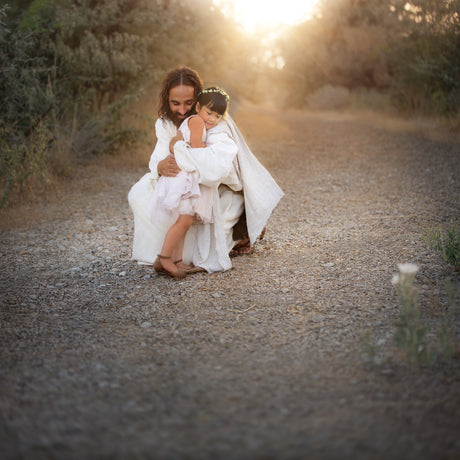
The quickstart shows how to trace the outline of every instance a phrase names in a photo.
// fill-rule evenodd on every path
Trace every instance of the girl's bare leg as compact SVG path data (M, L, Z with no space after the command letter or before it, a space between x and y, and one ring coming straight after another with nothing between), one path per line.
M185 236L183 237L181 241L176 247L176 249L174 250L172 258L173 262L179 261L181 261L175 264L178 268L186 270L191 268L191 266L190 265L186 265L182 260L183 248L184 248Z
M170 228L166 234L161 253L162 256L171 257L171 259L162 259L161 263L164 269L170 272L174 272L177 268L173 261L181 259L186 234L188 230L193 223L193 216L189 215L180 215L175 223Z

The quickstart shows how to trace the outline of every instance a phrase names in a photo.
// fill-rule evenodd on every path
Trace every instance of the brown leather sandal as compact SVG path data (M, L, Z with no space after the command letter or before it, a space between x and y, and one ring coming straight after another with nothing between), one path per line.
M193 263L188 267L190 268L184 268L187 274L191 274L201 272L205 272L206 270L201 267L197 266L196 267ZM183 262L182 258L174 262L176 265L181 262Z
M157 256L157 257L153 264L153 267L156 272L161 273L165 271L161 263L159 256Z
M159 273L163 273L175 279L182 279L186 278L187 274L185 270L177 268L176 270L172 272L164 268L161 262L161 259L171 259L171 257L169 256L164 256L159 254L153 265L154 269Z

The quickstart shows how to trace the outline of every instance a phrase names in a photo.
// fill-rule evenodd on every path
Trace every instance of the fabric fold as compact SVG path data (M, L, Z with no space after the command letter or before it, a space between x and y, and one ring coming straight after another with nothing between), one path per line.
M255 156L250 149L241 133L230 116L228 116L227 123L230 129L232 138L235 142L238 148L237 158L239 166L239 172L243 186L245 207L248 231L251 244L253 244L261 234L273 210L284 195L281 189L271 175Z

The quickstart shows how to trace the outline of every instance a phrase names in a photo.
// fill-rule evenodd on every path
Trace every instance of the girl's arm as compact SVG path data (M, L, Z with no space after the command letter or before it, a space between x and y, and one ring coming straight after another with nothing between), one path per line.
M193 148L202 148L207 146L202 142L203 134L205 128L203 119L198 116L193 116L188 121L188 126L190 130L190 146Z
M176 143L174 148L176 161L182 170L196 173L199 182L210 187L225 183L229 175L234 168L234 161L236 157L238 149L235 143L226 132L222 132L217 134L212 134L212 141L208 147L202 148L192 148L184 141L180 141Z
M180 170L175 162L174 158L170 156L169 145L170 141L177 134L177 129L171 121L158 118L155 124L155 128L157 141L149 162L149 168L156 180L160 175L171 176L175 176Z

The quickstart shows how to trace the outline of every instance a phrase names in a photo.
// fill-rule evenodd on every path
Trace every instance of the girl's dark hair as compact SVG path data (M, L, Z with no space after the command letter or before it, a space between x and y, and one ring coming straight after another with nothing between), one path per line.
M221 115L224 115L227 109L228 105L229 97L226 92L219 88L215 87L210 87L202 91L198 96L196 100L201 106L206 106Z
M195 100L200 92L202 91L203 85L201 78L195 70L184 66L170 71L163 80L162 87L160 94L160 98L158 112L159 117L164 117L173 120L174 116L170 109L169 100L169 94L171 89L177 86L184 85L194 87L194 96Z

